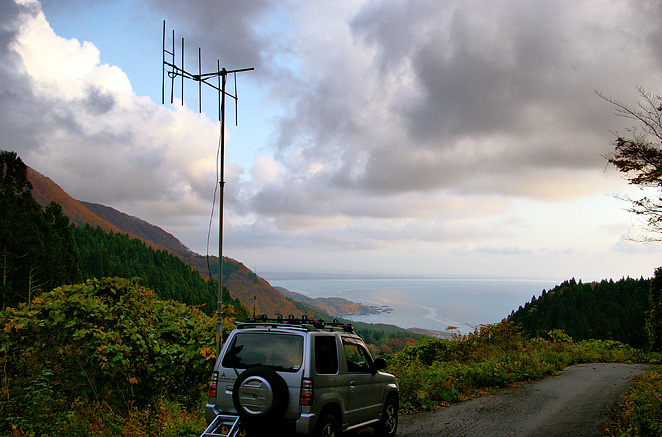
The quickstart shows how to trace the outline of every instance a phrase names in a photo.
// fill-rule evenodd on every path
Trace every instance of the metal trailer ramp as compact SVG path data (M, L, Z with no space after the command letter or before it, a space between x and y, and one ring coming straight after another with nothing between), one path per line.
M209 425L201 435L200 437L237 437L241 436L240 431L240 419L238 416L224 415L218 415Z

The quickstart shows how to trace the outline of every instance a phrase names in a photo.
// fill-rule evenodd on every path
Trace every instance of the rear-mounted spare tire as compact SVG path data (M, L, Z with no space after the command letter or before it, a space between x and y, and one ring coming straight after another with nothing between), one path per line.
M239 375L234 384L233 391L233 402L236 410L244 421L258 424L280 418L286 410L289 396L287 384L277 372L270 368L262 366L249 368Z

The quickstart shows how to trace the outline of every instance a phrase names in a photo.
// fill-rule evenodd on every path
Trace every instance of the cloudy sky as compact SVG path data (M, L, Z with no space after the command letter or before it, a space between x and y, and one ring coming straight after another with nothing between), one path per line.
M175 81L174 104L170 104L170 80L166 80L166 105L162 105L162 30L166 19L168 48L174 28L178 63L184 36L186 70L197 72L197 47L201 47L203 72L216 72L218 60L225 69L255 68L238 76L238 127L233 102L228 101L226 140L225 253L260 273L275 271L353 273L388 275L465 276L595 280L625 276L650 277L662 261L662 248L628 241L640 228L618 196L639 194L605 161L616 132L625 133L635 122L615 116L613 107L594 92L634 105L638 87L660 94L659 74L662 67L662 2L650 0L411 0L228 1L122 0L12 0L0 2L0 148L16 151L27 164L50 177L76 199L105 204L164 228L196 252L205 254L217 172L219 133L217 94L210 88L203 89L203 114L198 113L198 87L187 81L181 102L181 82ZM217 221L213 221L210 254L217 254ZM234 78L227 85L234 93Z

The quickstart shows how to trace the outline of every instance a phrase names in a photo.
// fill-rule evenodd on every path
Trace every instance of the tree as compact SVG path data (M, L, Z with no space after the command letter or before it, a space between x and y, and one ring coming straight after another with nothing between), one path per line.
M631 185L635 185L641 188L656 188L660 191L654 195L646 195L638 199L625 198L632 203L631 212L645 219L645 230L652 233L641 240L648 241L662 241L662 97L646 91L641 87L637 89L642 99L636 102L636 107L629 106L598 93L599 96L614 105L618 116L634 120L641 124L640 128L635 127L627 130L629 136L618 135L614 142L615 148L613 152L606 156L608 162L616 167L622 173Z
M617 115L637 121L641 124L640 131L635 128L628 130L630 137L618 136L615 142L615 150L607 156L607 160L625 175L630 184L645 188L655 188L655 195L646 195L638 199L627 199L632 203L631 212L645 219L645 230L653 235L642 238L643 241L662 241L662 97L646 91L639 86L638 91L641 98L634 108L599 94L598 95L615 106ZM662 319L659 314L662 303L662 285L653 284L650 289L649 302L650 307L646 322L651 348L658 351L661 347ZM662 271L657 268L654 281L662 281Z
M32 263L36 263L39 243L39 234L37 230L40 226L38 222L40 208L31 195L32 186L27 177L27 168L15 152L1 151L0 156L0 241L2 280L0 285L2 309L8 304L13 304L17 302L17 298L27 299L29 270Z
M649 305L650 305L646 320L646 327L648 332L651 351L658 351L662 350L662 323L659 321L662 320L662 267L655 270L655 277L651 282L649 298Z
M32 186L27 177L27 167L15 152L0 151L0 309L30 300L37 294L63 284L78 281L80 277L78 266L78 256L69 221L58 204L52 203L44 211L32 196Z

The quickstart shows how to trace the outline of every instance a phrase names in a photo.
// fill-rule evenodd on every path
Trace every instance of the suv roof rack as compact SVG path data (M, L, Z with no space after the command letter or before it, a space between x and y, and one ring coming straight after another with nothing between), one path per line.
M243 322L237 324L237 329L244 329L254 327L269 325L273 327L299 327L308 330L314 329L323 330L341 330L348 333L354 333L354 329L352 323L343 323L335 319L331 322L327 322L322 319L313 319L303 315L299 319L290 314L287 318L279 315L275 318L268 318L266 314L256 317L247 319Z

